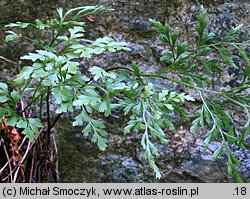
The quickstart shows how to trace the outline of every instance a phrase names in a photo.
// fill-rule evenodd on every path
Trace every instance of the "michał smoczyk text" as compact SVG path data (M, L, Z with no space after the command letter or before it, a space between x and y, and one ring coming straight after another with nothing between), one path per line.
M67 195L83 195L88 197L92 195L92 196L96 195L96 189L95 189L92 187L88 189L82 188L84 189L66 189L60 188L55 186L55 187L40 188L36 187L35 188L25 187L20 187L19 192L20 196L24 195L25 196L33 195L35 196L39 196L39 195L43 196L54 195L62 195L60 196Z

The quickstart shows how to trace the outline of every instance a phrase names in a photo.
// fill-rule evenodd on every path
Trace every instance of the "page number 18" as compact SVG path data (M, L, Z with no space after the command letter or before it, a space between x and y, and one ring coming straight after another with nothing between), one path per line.
M235 195L246 195L247 194L247 190L246 187L237 187L235 188L236 194L232 194Z

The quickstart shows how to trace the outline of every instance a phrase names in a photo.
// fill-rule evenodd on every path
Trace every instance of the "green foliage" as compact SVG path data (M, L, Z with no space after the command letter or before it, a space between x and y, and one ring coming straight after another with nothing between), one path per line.
M247 94L247 89L249 89L249 56L243 47L245 46L249 46L249 41L241 43L232 43L236 40L236 36L240 31L241 25L231 29L221 41L213 42L214 34L205 32L208 24L205 15L205 9L201 8L196 28L199 38L196 49L189 51L187 43L178 43L178 35L176 30L172 31L168 25L163 25L158 21L150 20L156 28L156 30L163 35L161 40L168 45L170 52L162 56L161 61L168 62L172 62L169 66L162 70L158 75L154 75L186 86L195 90L200 96L202 103L201 108L196 111L195 114L197 118L193 120L190 130L191 133L196 133L199 128L205 129L205 125L211 128L207 135L206 139L204 140L205 146L209 145L213 139L220 140L222 143L220 147L216 150L213 156L216 160L225 148L228 155L228 172L230 175L234 175L237 181L241 181L240 175L235 166L239 166L239 162L230 150L228 144L235 144L244 147L244 139L246 135L250 133L249 94ZM204 89L204 86L208 87L211 83L209 75L224 71L221 62L231 68L238 69L231 57L231 53L233 49L238 51L240 56L245 60L245 68L243 71L243 79L241 85L223 92L206 89ZM243 126L241 132L236 132L236 131L233 125L234 121L229 112L229 108L223 106L224 101L228 101L244 109L247 118L246 122ZM170 72L176 74L179 78L179 80L163 77L163 75ZM209 57L212 53L217 53L221 58L221 60L216 60ZM200 73L197 71L205 71L208 73ZM210 97L207 96L203 93L209 93Z
M92 86L87 83L90 79L81 73L79 69L80 65L79 62L74 61L74 58L90 58L94 55L103 53L105 51L115 52L121 50L129 50L124 42L116 42L110 37L99 38L94 41L84 39L84 32L85 22L75 21L88 15L111 10L100 6L87 6L72 9L64 13L62 8L57 9L59 19L55 18L48 23L44 23L38 19L33 23L24 23L20 22L12 23L6 26L10 28L29 28L34 29L37 33L37 37L33 38L10 31L7 31L6 42L12 41L17 38L22 38L35 44L40 49L21 57L21 59L30 61L31 65L23 67L21 71L14 80L15 86L20 88L21 92L15 91L9 93L7 84L3 83L0 84L0 102L7 102L17 104L20 99L25 95L31 95L34 100L30 107L38 100L46 100L46 93L51 93L53 103L57 105L56 113L71 112L80 108L82 109L81 114L77 116L73 125L82 125L88 123L83 132L85 136L93 131L93 136L92 141L97 143L103 151L106 147L106 132L102 121L92 119L89 115L95 110L105 114L106 116L110 115L111 111L110 103L108 98L104 98L95 90L101 86L95 85ZM1 118L9 116L8 125L17 127L23 129L22 133L26 134L32 141L38 131L37 127L41 127L41 120L37 118L21 118L9 105L5 104L1 109ZM113 73L109 73L98 67L93 67L89 69L95 80L105 77L113 79L117 76ZM45 43L41 36L46 34L45 30L49 30L51 39L50 43Z
M154 171L157 178L160 178L160 172L155 162L155 156L159 156L158 150L156 146L152 140L160 141L163 145L168 143L164 131L164 127L168 127L169 129L174 130L174 126L170 120L172 118L166 113L170 113L174 111L175 107L181 106L185 100L194 101L193 97L183 94L185 93L178 94L174 91L164 90L160 91L155 89L152 83L148 83L142 86L132 86L132 92L136 94L126 96L123 101L119 103L123 109L125 114L130 114L130 120L127 125L124 129L124 133L130 133L131 131L140 132L140 131L144 132L142 136L141 143L145 152L144 157L149 163L151 167Z
M9 101L10 99L8 95L9 93L8 89L8 85L5 83L0 82L0 102L4 103L5 102Z
M94 118L96 112L103 113L106 118L116 109L122 110L130 119L124 129L125 134L134 133L141 136L141 145L145 152L143 156L155 173L158 179L161 175L155 159L160 155L156 143L167 144L168 140L165 133L165 129L176 130L171 118L175 116L185 119L189 119L183 104L195 101L194 97L176 90L164 90L151 83L151 78L160 78L195 90L199 95L201 106L194 114L195 118L192 122L190 132L195 133L200 129L210 128L204 141L206 147L214 140L221 140L221 144L212 157L217 158L225 151L228 157L228 173L235 176L237 180L241 181L237 168L239 162L230 150L230 145L235 144L244 147L244 140L250 129L249 98L246 91L249 87L249 76L250 72L249 57L243 47L250 42L234 43L241 26L234 28L220 41L214 41L215 35L206 31L207 23L205 9L201 8L196 27L198 38L196 48L191 50L191 46L180 39L180 32L178 28L172 30L168 24L164 25L160 22L152 19L150 21L161 35L161 40L167 47L168 52L161 57L161 61L165 62L169 65L158 73L152 74L144 74L136 63L131 64L131 67L116 67L105 69L93 65L86 71L92 78L88 78L80 69L81 65L75 58L89 59L96 55L101 54L105 51L114 52L122 50L129 51L124 42L116 42L110 37L99 38L93 41L84 38L85 23L79 20L88 15L111 10L100 6L87 6L72 9L66 12L61 8L57 9L58 17L45 23L37 19L34 23L12 23L6 26L10 28L34 29L38 34L33 38L7 30L6 42L19 38L32 42L37 46L37 50L20 58L31 64L24 66L14 81L16 90L10 92L6 83L0 83L0 102L4 103L0 110L1 119L8 118L8 125L17 127L32 141L39 129L44 125L43 118L30 118L24 117L17 113L14 108L24 96L30 96L30 101L25 110L29 110L37 103L45 101L47 105L47 117L49 114L51 102L56 108L55 113L61 115L62 113L77 112L73 122L73 126L83 126L82 132L84 136L92 135L92 142L96 143L101 150L105 150L107 146L107 133L103 120ZM231 57L232 48L238 51L246 64L243 74L242 83L237 87L223 91L218 91L207 89L211 84L210 75L219 73L223 71L223 63L230 67L238 69ZM247 120L240 132L236 132L228 108L223 105L226 100L244 109L246 113ZM213 59L211 53L217 53L222 59ZM42 34L51 39L47 44L43 38ZM50 128L50 118L46 117L47 128ZM176 78L169 78L168 73L174 74Z

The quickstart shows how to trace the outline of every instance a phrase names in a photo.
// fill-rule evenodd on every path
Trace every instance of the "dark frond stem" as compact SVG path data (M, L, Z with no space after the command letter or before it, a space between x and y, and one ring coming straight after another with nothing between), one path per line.
M115 67L113 67L106 70L108 73L110 71L123 69L127 70L133 73L133 70L127 67L119 66Z
M51 48L55 42L59 36L60 36L63 31L63 26L61 23L60 26L56 35L55 37L55 31L53 28L53 36L51 41L49 45Z
M46 102L47 114L46 118L47 122L47 128L46 141L48 147L50 140L51 127L50 118L50 87L48 87Z
M51 125L50 128L53 128L54 126L60 118L62 114L63 113L58 114L57 116Z
M39 111L39 117L42 122L42 109L43 101L43 97L41 94L40 99L40 100L39 104L40 102L39 106L40 110Z
M92 77L85 83L88 84L95 79L93 78L95 77Z
M39 46L39 44L37 43L38 42L28 37L24 36L22 36L23 39L32 43Z
M44 93L41 93L41 94L34 98L33 99L22 111L21 114L25 112L35 101L36 103L36 100L40 97L42 97Z

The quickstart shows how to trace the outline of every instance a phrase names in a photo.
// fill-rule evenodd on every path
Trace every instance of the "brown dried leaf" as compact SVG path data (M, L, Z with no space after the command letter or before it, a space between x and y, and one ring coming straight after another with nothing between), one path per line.
M8 137L9 138L12 140L10 141L17 142L21 139L21 137L16 128L14 127L15 128L11 128L13 129L9 132Z
M1 128L6 134L9 130L8 129L7 121L7 118L4 118L2 124L1 123Z
M92 15L88 15L87 18L89 21L94 22L96 21L96 17Z

